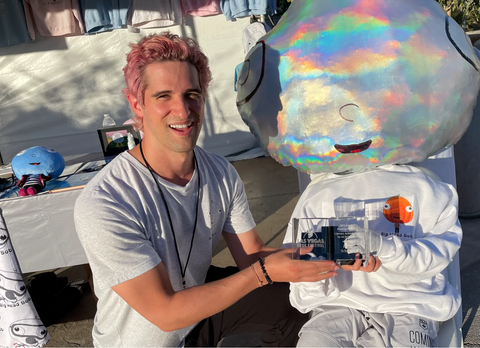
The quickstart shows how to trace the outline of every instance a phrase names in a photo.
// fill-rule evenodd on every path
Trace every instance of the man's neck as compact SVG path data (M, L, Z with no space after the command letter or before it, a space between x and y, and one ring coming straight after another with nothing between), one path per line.
M168 181L181 186L185 186L190 180L192 178L195 166L193 156L193 150L185 153L176 153L156 148L148 143L142 142L143 153L148 164L153 171L164 179ZM138 161L147 166L143 159L142 155L140 151L140 146L133 148L130 152Z

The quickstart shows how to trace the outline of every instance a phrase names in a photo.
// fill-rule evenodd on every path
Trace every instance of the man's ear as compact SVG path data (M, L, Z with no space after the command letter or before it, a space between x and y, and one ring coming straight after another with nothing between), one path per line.
M130 105L131 109L135 114L137 116L143 118L143 109L141 105L138 101L136 97L131 94L127 94L127 99Z

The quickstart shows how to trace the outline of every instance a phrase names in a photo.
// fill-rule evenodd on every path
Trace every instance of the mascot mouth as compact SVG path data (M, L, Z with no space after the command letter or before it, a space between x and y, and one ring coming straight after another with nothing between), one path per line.
M337 151L343 154L356 153L358 153L367 150L370 146L372 142L373 141L369 140L367 141L359 144L343 145L335 144L334 146Z
M36 162L32 163L28 163L31 165L37 166L41 164L41 162Z

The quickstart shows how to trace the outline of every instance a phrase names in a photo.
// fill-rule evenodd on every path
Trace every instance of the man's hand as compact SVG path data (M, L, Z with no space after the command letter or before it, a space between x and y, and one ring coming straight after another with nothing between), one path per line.
M265 268L272 281L277 282L313 282L323 280L338 275L335 271L340 268L332 261L320 260L316 261L294 260L292 258L293 249L282 249L277 252L272 254L265 258ZM313 247L307 247L300 250L301 254L306 254L311 251Z
M356 253L356 260L354 264L352 265L345 265L341 266L342 269L348 271L361 271L369 273L371 272L375 272L379 269L381 265L381 261L376 257L370 255L367 266L363 266L363 261L360 257L360 253Z

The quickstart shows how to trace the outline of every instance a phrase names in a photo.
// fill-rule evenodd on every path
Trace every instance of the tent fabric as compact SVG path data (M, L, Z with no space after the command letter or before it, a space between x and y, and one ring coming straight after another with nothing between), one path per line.
M38 37L36 42L0 48L0 89L4 91L0 97L0 152L4 163L8 163L21 150L34 146L52 147L64 156L76 155L101 151L97 131L102 125L103 114L108 113L114 118L117 124L121 124L133 116L126 99L121 92L125 85L122 69L125 64L125 56L129 49L128 43L137 41L143 36L164 31L164 28L152 29L142 29L141 33L131 33L124 29L115 30L94 35L66 37ZM207 17L190 17L188 25L174 26L167 28L174 33L195 38L209 58L213 77L206 105L204 124L198 143L203 148L224 156L240 153L255 146L256 141L239 115L235 104L236 94L233 89L233 72L236 64L244 59L242 40L243 29L250 23L247 18L228 23L222 15Z

